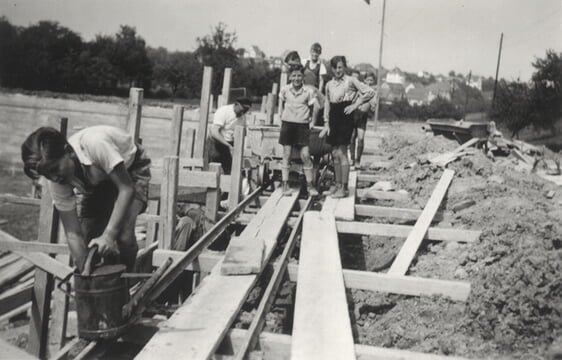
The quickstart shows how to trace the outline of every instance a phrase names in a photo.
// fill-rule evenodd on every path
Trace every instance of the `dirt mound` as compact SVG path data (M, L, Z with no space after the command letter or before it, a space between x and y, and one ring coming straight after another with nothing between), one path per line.
M562 235L560 197L549 199L544 196L550 190L561 192L559 188L535 175L520 172L512 158L497 158L494 162L479 151L448 165L456 173L442 206L447 215L438 226L482 231L480 242L473 244L446 242L425 242L418 252L418 257L410 268L410 274L430 278L469 281L472 285L470 297L466 306L451 303L444 299L410 298L353 291L356 315L359 319L357 335L360 341L373 345L406 348L414 350L467 356L525 358L532 356L544 356L549 345L562 335ZM401 188L409 191L411 199L390 205L423 209L443 171L423 159L434 153L441 153L455 149L459 144L439 136L410 141L407 134L397 134L383 139L383 148L394 161L394 166L383 173ZM381 253L379 237L363 238L364 263L371 264L377 255L372 248ZM455 213L451 210L455 204L466 200L475 200L474 205ZM389 246L396 248L396 244L391 242ZM423 320L428 315L432 321Z

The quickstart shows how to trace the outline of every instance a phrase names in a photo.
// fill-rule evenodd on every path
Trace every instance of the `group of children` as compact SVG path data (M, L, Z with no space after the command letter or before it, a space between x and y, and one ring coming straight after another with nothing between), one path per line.
M135 142L132 136L125 131L115 127L102 125L85 128L67 139L58 131L49 127L41 127L28 136L21 148L25 174L35 180L42 176L47 179L47 185L64 227L69 248L77 266L81 270L90 247L97 246L100 256L126 265L129 271L133 270L138 248L134 232L137 215L144 211L147 204L151 162L140 144ZM335 182L327 193L335 199L348 196L348 178L350 166L347 154L352 135L356 128L358 143L362 144L369 102L375 95L373 88L346 74L346 59L342 56L334 56L330 62L334 77L324 85L327 69L319 58L322 49L319 44L313 44L310 59L302 61L295 51L286 58L290 83L280 89L281 117L282 121L279 142L283 147L282 176L284 195L290 195L292 191L288 183L291 152L294 146L299 148L310 197L319 194L313 183L313 167L309 147L310 129L323 110L323 128L320 134L332 148ZM245 125L244 115L252 105L248 98L239 98L234 103L217 109L209 134L208 145L210 160L221 162L225 173L230 173L235 125Z
M354 136L357 140L357 160L359 165L363 149L366 124L375 94L372 87L375 77L370 73L366 78L366 83L361 82L357 77L347 75L347 62L345 56L334 56L330 61L333 77L324 85L324 78L327 73L326 68L320 60L321 46L316 42L311 48L311 58L303 62L295 51L290 52L285 59L288 70L289 84L281 88L279 98L282 108L281 117L282 121L279 142L283 146L282 177L283 191L285 195L290 195L289 178L290 158L293 147L299 148L308 190L310 196L318 195L318 191L313 184L313 173L309 147L310 129L317 121L317 117L323 109L323 128L319 135L320 138L326 137L326 141L331 147L335 181L326 194L334 198L348 197L348 183L350 164L348 157L348 148ZM355 149L351 153L353 162L355 159Z

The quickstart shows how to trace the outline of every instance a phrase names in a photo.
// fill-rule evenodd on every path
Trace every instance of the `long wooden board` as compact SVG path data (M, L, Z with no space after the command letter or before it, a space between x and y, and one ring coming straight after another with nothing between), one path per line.
M446 169L443 174L415 225L389 270L388 274L402 275L406 274L407 270L428 230L433 218L439 207L444 197L453 178L454 174L453 170Z
M334 214L336 220L340 220L353 221L355 216L355 202L357 179L357 171L351 171L349 175L349 181L348 186L349 190L349 194L346 198L336 199L329 197L331 196L326 196L326 198L322 208L322 212Z
M403 350L355 344L355 350L358 360L468 360L465 358L425 353ZM262 360L275 360L288 359L290 351L291 344L294 339L289 335L278 334L267 332L262 332L259 339L259 346L263 353ZM240 329L231 329L227 335L226 339L229 345L235 352L239 347L247 331ZM230 359L227 354L224 358L217 356L216 359L221 359L225 360Z
M344 280L346 288L386 292L405 295L418 296L433 296L437 295L446 297L456 301L466 302L470 293L471 286L470 282L433 279L412 276L394 275L364 271L343 269ZM211 271L222 258L221 254L209 252L204 252L191 264L185 267L185 270L207 272ZM153 262L155 266L159 266L169 257L175 259L180 258L183 252L170 250L157 250L154 255ZM289 280L296 282L298 275L298 265L291 263L288 267Z
M291 359L298 360L331 359L338 360L355 359L355 353L341 264L336 226L334 216L325 212L308 211L304 217L299 262L300 271L298 276L291 350Z
M417 220L421 214L422 210L402 208L385 206L367 205L363 204L355 205L355 209L356 215L361 216L367 216L372 217L393 219L406 220ZM441 221L443 218L443 212L439 211L435 214L433 221Z
M220 261L213 269L210 275L206 277L196 291L170 318L147 344L135 359L175 359L180 358L196 360L201 359L208 359L215 351L258 278L256 275L233 276L224 276L220 274ZM269 259L272 253L285 222L297 199L296 193L289 197L282 196L282 191L279 189L272 194L270 201L275 205L275 210L268 218L266 222L259 220L259 212L256 216L257 220L261 225L258 235L265 239L265 260ZM252 230L252 223L247 226Z
M353 234L370 235L397 237L408 237L414 226L374 223L352 222L336 221L337 227L339 233ZM479 240L482 231L441 228L430 227L423 238L427 240L442 241L471 242L475 242Z

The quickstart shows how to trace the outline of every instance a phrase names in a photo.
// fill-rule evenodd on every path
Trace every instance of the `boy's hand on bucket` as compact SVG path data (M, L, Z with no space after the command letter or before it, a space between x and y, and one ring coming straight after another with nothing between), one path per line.
M95 238L89 243L88 247L98 246L98 253L103 257L111 255L118 255L119 251L118 246L116 240L107 234L103 233L100 237Z

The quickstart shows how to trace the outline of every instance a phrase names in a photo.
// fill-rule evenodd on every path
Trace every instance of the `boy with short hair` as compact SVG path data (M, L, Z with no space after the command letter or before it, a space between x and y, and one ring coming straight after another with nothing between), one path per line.
M312 87L304 86L303 80L304 74L304 68L300 65L295 65L289 69L289 74L290 84L282 87L279 96L282 108L281 117L282 122L279 140L279 144L283 145L282 178L283 194L288 197L292 192L289 186L289 178L290 160L293 147L300 147L300 156L303 163L303 168L307 184L307 190L310 196L317 196L318 192L313 185L313 164L310 155L309 146L309 142L311 118L311 108L316 98L316 92Z
M312 44L310 51L310 58L301 60L304 68L304 77L303 81L305 85L312 86L317 90L317 99L315 102L313 107L312 122L314 124L322 125L321 111L324 105L324 99L322 94L324 90L325 79L327 76L327 70L323 62L321 61L320 56L322 52L322 47L318 42Z

